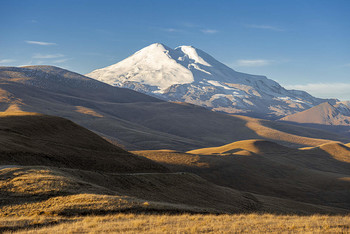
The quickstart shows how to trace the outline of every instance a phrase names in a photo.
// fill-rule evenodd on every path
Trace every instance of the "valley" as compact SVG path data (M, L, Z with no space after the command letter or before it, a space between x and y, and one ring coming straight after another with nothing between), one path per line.
M8 234L23 233L145 233L149 234L240 233L350 233L350 24L350 1L289 0L209 1L179 0L175 1L103 0L95 1L1 0L0 15L1 28L0 47L0 233Z

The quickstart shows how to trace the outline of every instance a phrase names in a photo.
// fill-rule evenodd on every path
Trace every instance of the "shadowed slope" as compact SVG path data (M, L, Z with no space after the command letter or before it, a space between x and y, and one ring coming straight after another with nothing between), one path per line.
M327 143L314 148L310 148L309 150L311 151L320 152L320 154L324 153L325 152L331 156L335 159L343 162L350 163L350 149L349 144L346 145L338 143Z
M0 114L0 144L1 150L0 163L4 165L44 165L77 168L81 168L91 170L116 171L165 171L163 167L144 158L136 156L106 141L99 136L86 129L81 127L70 121L59 117L42 115L38 114L21 112L12 113L6 112Z
M71 71L52 66L26 66L24 67L0 67L0 80L2 84L10 84L10 82L27 85L38 88L58 94L71 96L73 93L76 98L86 98L88 97L97 101L125 103L138 102L161 102L161 100L127 89L122 89L111 87L111 86Z

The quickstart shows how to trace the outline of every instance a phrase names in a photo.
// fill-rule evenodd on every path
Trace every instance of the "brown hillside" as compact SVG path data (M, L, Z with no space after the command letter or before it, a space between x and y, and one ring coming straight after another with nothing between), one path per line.
M107 214L119 212L136 212L177 213L185 212L196 213L244 213L248 212L293 213L304 214L323 213L342 214L349 211L323 205L332 205L325 203L314 205L278 198L253 194L214 184L203 179L197 175L181 172L170 172L166 167L143 157L133 155L109 143L93 133L67 120L58 117L41 115L33 113L15 113L7 112L0 115L0 141L2 150L0 160L0 216L7 216L16 214L21 216L38 215L53 215L68 216L98 214ZM192 167L206 168L212 171L211 175L220 178L227 175L225 171L217 173L210 163L198 164L198 159L203 160L197 155L192 156L196 158L187 157L177 161L190 158L191 162L185 161L182 166L192 163ZM164 153L181 154L173 151L160 151ZM218 166L229 161L220 160ZM37 166L21 166L23 165L39 165ZM227 156L218 156L224 159ZM247 182L251 183L248 176Z
M147 159L132 154L120 148L113 145L94 133L68 120L59 117L43 115L32 113L13 113L8 112L0 114L0 145L1 149L0 160L0 164L5 165L44 165L61 167L78 168L88 170L97 170L117 172L166 171L165 168Z

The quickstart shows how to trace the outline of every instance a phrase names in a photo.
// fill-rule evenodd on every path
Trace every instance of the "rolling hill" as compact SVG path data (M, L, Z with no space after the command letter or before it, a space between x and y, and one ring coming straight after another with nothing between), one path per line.
M235 189L214 184L194 174L182 172L173 172L158 163L125 151L109 143L90 131L62 118L31 113L19 112L8 112L0 114L0 139L2 152L0 158L0 216L30 216L34 215L67 217L80 215L109 214L124 212L179 213L232 213L265 212L284 214L296 213L301 214L323 213L328 214L346 214L348 210L337 208L310 204L244 192Z
M136 151L135 154L141 155L160 163L175 172L180 171L184 171L194 173L214 183L240 190L262 195L279 197L303 202L333 206L350 209L350 162L350 148L345 145L337 143L330 143L314 147L298 149L294 149L279 145L275 143L263 140L245 140L218 147L206 148L183 152L165 150L161 151Z

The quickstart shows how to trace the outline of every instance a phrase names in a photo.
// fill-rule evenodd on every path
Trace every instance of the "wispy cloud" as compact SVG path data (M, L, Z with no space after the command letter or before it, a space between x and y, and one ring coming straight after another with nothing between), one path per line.
M245 67L258 67L270 65L273 61L271 60L258 59L256 60L237 60L235 64L236 66Z
M35 41L25 41L26 43L31 44L44 46L57 45L56 43L50 42Z
M270 25L263 25L251 24L247 24L249 25L244 25L249 28L261 29L265 30L278 31L284 31L284 29L274 26Z
M71 59L69 58L62 58L64 59L59 59L52 62L54 63L63 63Z
M220 32L218 30L210 29L205 29L201 30L202 33L209 34L214 34Z
M284 85L285 88L289 89L304 90L317 97L326 98L338 98L344 100L350 100L350 83L308 83L310 84L296 85Z
M1 59L0 62L0 64L6 64L11 63L17 61L13 59Z
M168 32L180 32L183 30L172 28L164 28L161 30Z
M62 54L36 54L31 58L36 59L50 59L61 58L65 56Z

